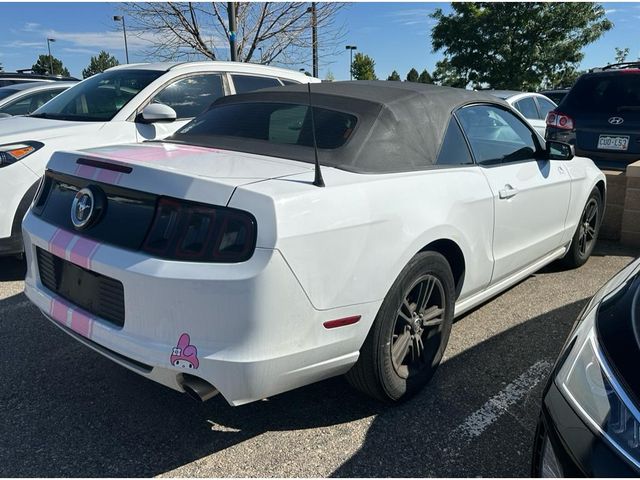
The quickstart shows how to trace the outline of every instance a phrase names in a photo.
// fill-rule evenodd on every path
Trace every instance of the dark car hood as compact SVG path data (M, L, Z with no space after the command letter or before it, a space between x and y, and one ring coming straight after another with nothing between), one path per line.
M640 405L640 271L637 267L634 273L625 280L619 289L599 306L596 322L596 327L599 343L618 379L626 388L627 393L633 397L636 405Z

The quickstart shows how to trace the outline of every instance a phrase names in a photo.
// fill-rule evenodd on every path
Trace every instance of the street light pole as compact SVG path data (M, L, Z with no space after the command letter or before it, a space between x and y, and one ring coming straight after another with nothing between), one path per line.
M230 49L230 53L231 61L237 61L236 31L236 13L235 6L233 2L228 2L227 11L228 9L229 33Z
M353 45L347 45L345 48L348 50L350 50L350 80L354 79L352 78L353 70L352 72L353 62L353 51L356 50L357 50L357 46Z
M113 20L116 21L121 21L122 23L124 39L125 47L126 63L129 64L128 49L126 32L125 20L124 16L113 16Z
M318 52L317 29L317 21L316 6L316 2L312 2L311 12L312 20L312 62L313 76L318 78L319 74L318 69Z
M51 38L47 38L47 44L49 57L50 71L50 75L53 75L53 66L51 50L50 46L50 42L55 42L55 39Z

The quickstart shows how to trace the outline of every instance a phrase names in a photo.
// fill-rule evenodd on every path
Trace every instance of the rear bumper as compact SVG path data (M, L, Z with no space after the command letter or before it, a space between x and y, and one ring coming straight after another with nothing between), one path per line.
M532 477L542 476L542 464L545 440L549 440L554 455L563 477L640 477L640 471L636 470L613 449L602 437L591 430L574 411L552 381L543 399L542 410L534 444L532 467Z
M56 245L52 240L59 229L28 213L23 224L28 271L25 283L25 292L47 317L88 346L125 367L176 390L183 391L181 383L183 373L198 376L211 384L233 405L240 405L346 372L354 363L379 304L364 304L321 311L315 310L278 250L258 249L249 261L238 264L201 264L160 260L141 254L98 243L87 257L77 248L79 237L72 234L66 245ZM35 253L37 247L49 251L87 269L120 281L124 285L125 325L120 328L71 304L43 286L40 280ZM362 320L354 325L328 330L323 327L323 321L361 314ZM184 349L189 345L196 348L187 355L176 354L176 348ZM185 333L189 341L179 342Z

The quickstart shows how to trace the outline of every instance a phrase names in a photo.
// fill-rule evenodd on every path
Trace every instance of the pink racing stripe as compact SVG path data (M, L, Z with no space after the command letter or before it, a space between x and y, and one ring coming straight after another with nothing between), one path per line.
M72 312L71 319L71 329L77 333L87 338L91 338L93 322L89 316L85 314L78 310L72 308L71 311Z
M113 184L117 185L119 181L122 174L121 172L112 171L104 169L98 169L98 174L96 180L104 183Z
M62 229L57 229L49 243L49 250L55 255L65 259L66 249L69 245L74 237L74 235Z
M87 238L77 237L77 240L71 251L70 261L82 267L87 268L91 268L91 258L95 253L100 244Z
M53 319L62 324L66 326L67 322L67 313L69 309L68 305L59 300L55 299L51 299L50 315Z
M72 306L63 299L51 298L50 315L54 320L63 325L70 328L75 332L87 338L91 338L94 320L92 320L90 316L79 309ZM71 314L71 324L67 325L69 313Z
M79 165L76 169L76 174L81 177L89 179L93 179L95 174L96 174L97 169L94 167L86 165Z

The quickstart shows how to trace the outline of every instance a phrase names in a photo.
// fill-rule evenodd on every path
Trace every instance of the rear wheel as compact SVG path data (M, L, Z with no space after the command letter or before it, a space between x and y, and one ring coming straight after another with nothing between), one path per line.
M427 384L439 364L447 344L453 319L455 288L453 276L449 264L441 254L434 252L421 252L404 268L385 298L362 348L357 363L347 375L347 379L354 387L371 396L386 402L403 401Z
M576 268L581 266L587 261L594 249L602 220L602 201L600 193L598 189L594 188L589 197L582 212L578 226L572 240L569 250L565 256L561 261L564 266L570 268Z

